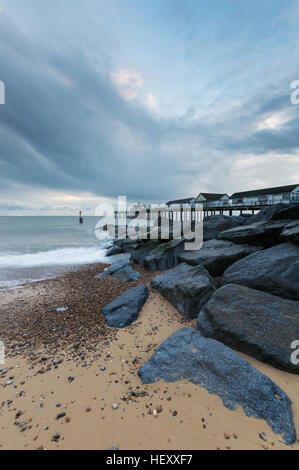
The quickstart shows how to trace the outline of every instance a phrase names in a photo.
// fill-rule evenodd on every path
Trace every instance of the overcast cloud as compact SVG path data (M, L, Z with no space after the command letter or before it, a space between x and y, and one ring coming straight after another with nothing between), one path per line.
M192 196L202 191L231 193L235 191L275 185L299 183L299 107L290 103L291 81L299 79L298 54L298 35L299 7L296 1L237 2L230 0L212 0L208 2L196 0L86 0L82 2L74 0L0 0L0 78L6 86L6 105L0 105L0 214L70 213L80 207L90 213L98 202L125 194L132 201L159 201Z

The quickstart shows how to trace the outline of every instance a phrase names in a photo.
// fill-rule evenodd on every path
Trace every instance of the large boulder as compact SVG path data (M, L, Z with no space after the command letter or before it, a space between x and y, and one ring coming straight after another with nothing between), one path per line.
M294 243L299 245L299 220L296 220L290 223L291 224L286 225L280 236L281 240Z
M125 238L127 239L115 239L112 244L108 249L106 255L107 256L112 256L124 253L126 253L128 248L133 249L138 247L142 242L142 240L133 240L129 238Z
M160 293L184 316L188 318L193 318L197 317L202 307L209 299L217 287L213 279L205 268L199 265L194 267L183 263L177 267L158 276L152 280L152 287Z
M178 240L172 240L166 243L162 243L147 255L144 260L144 265L152 271L159 270L163 271L175 267L179 263L178 258L179 255L182 251L183 253L185 241L177 239Z
M122 294L115 300L110 303L102 309L102 313L103 313L106 319L108 325L114 327L119 328L123 328L129 325L135 321L138 317L139 312L145 303L149 294L148 288L144 285L140 285L127 291Z
M245 221L240 218L227 216L223 215L214 215L204 218L203 225L203 237L204 241L212 239L217 238L218 234L224 231L240 225Z
M277 204L267 207L263 209L257 214L250 217L247 223L249 224L253 223L273 220L292 219L299 219L299 204L285 204Z
M280 235L284 228L290 221L283 221L279 220L275 221L257 222L249 225L245 225L238 227L222 232L218 235L218 239L223 240L231 241L237 244L249 244L255 246L261 246L265 248L268 248L275 245L280 243Z
M144 384L153 383L162 379L167 382L171 382L186 379L207 389L209 393L218 395L222 400L224 405L233 411L238 405L242 406L247 416L251 416L265 420L275 433L282 434L287 444L293 444L296 440L296 432L294 426L290 400L284 391L280 388L267 377L258 371L231 349L219 342L212 339L206 339L197 331L191 328L184 328L174 334L163 343L159 347L153 356L139 369L138 374Z
M147 241L147 240L140 243L137 247L131 246L126 247L126 252L130 253L133 260L140 264L143 264L146 257L155 249L159 246L160 242L157 240L151 240Z
M121 279L126 282L133 282L139 279L141 275L140 274L140 273L133 269L130 263L130 261L121 261L113 264L102 273L98 275L98 279L99 278L110 276L112 277Z
M291 360L292 350L291 345L294 340L299 338L299 302L282 299L267 293L232 284L229 284L217 290L209 301L203 308L198 318L198 328L204 336L216 339L233 348L283 370L299 374L299 365L293 364Z
M200 250L186 251L179 255L179 261L195 266L200 264L208 270L212 276L221 276L228 267L239 260L259 250L259 248L247 245L238 245L231 242L214 239L204 242L202 247Z
M252 288L268 292L272 294L292 300L299 300L299 247L290 243L284 243L253 254L235 263L225 271L221 280L221 285L230 284L240 284Z

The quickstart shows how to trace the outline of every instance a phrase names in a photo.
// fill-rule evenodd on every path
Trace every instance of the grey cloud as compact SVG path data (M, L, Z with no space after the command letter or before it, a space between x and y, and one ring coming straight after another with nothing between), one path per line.
M53 38L24 36L14 25L12 20L2 15L0 19L0 46L2 79L6 84L6 105L0 108L0 184L13 183L57 190L90 192L100 196L113 197L123 193L133 200L160 200L193 194L194 188L204 182L205 189L228 191L239 188L238 181L230 181L229 171L236 158L249 152L266 153L272 150L293 153L299 148L298 131L298 115L279 132L262 131L257 133L253 128L253 122L264 114L289 107L286 94L281 91L274 95L268 94L257 97L244 97L243 106L239 106L229 120L220 113L212 120L196 119L193 112L178 117L160 118L152 114L139 103L123 101L110 78L110 72L115 64L105 51L105 41L97 51L97 62L90 49L70 40L57 46Z

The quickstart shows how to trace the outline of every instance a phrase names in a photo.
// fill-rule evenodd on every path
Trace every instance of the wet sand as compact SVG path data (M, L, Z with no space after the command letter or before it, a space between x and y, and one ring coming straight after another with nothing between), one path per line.
M107 327L101 312L102 307L130 287L142 282L148 285L154 275L140 266L136 266L143 276L139 282L129 284L110 278L96 279L96 274L104 270L105 265L93 265L57 278L28 285L21 289L0 292L0 340L5 341L6 355L5 374L0 375L0 449L107 449L115 445L119 450L131 449L216 449L227 450L242 449L299 450L299 442L292 446L285 446L280 435L275 435L264 421L246 417L242 409L231 411L224 407L220 398L186 381L167 384L162 382L143 386L137 374L138 368L150 357L160 343L183 326L195 326L195 322L187 321L164 299L151 289L149 298L141 312L138 321L121 331ZM295 424L299 431L299 377L278 370L243 355L258 369L277 383L292 399ZM265 433L267 441L260 439L260 433ZM113 409L112 404L118 404L117 409ZM57 312L60 307L68 310Z

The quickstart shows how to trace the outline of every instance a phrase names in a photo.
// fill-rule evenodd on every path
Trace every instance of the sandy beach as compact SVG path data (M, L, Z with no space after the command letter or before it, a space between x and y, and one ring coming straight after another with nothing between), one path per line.
M0 375L1 400L0 407L0 449L108 449L113 445L120 450L145 449L190 449L233 450L237 449L282 450L299 449L299 443L286 447L280 435L275 435L265 421L246 417L242 409L231 411L224 407L220 398L187 381L168 384L162 382L143 386L137 374L138 369L154 352L158 345L174 332L185 326L195 326L194 321L187 321L160 295L151 289L149 297L136 323L122 330L107 327L100 309L129 287L123 281L110 278L97 279L96 274L104 271L105 265L93 265L57 278L28 285L23 288L0 292L1 317L0 315L1 337L6 347L6 373ZM299 429L299 400L298 395L299 377L278 370L243 355L259 370L276 382L289 396L293 402L295 426ZM143 282L150 286L151 279L155 274L138 265L134 267L141 273L141 279L131 286Z

